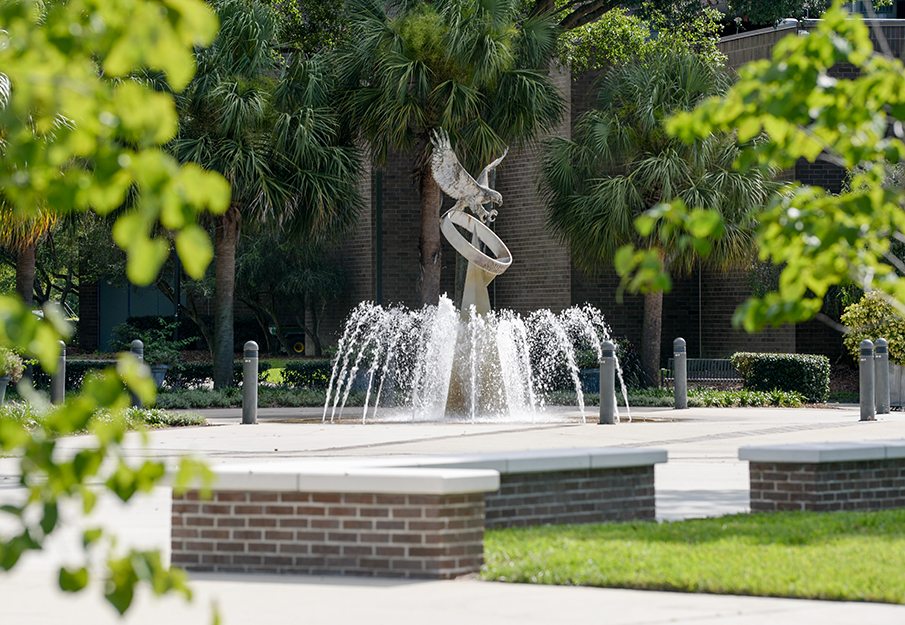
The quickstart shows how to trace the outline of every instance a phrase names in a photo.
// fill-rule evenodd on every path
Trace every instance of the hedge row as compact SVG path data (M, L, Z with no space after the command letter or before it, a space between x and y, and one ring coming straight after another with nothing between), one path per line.
M287 362L283 370L282 383L295 388L327 389L332 371L331 360L299 360Z
M827 401L829 395L830 365L829 359L825 356L801 354L767 354L740 352L732 356L731 361L742 376L745 389L768 392L776 389L786 391L795 391L802 394L809 403L821 403Z

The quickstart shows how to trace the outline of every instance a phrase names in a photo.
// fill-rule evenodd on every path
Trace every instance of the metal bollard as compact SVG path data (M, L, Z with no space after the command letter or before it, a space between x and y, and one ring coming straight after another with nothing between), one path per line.
M876 414L890 414L890 409L889 369L888 358L888 344L887 340L883 338L879 338L875 344L875 355L874 360L876 391Z
M688 405L687 394L687 354L686 341L681 337L675 339L673 344L674 350L674 409L687 409Z
M242 424L256 424L257 410L258 359L258 353L259 347L257 343L253 341L249 341L244 345L243 364L243 389Z
M143 363L143 342L137 339L132 341L130 352L136 357L140 363ZM130 391L131 401L132 407L143 408L143 402L134 392Z
M616 407L615 382L616 363L615 350L615 344L610 341L604 341L601 346L602 350L602 355L599 372L600 377L599 394L600 413L599 424L614 424Z
M52 404L62 404L65 400L66 359L66 346L64 341L58 341L61 351L58 361L56 372L51 378L51 384L50 388L51 400Z
M875 407L874 403L875 395L875 382L874 361L873 344L870 340L866 339L860 343L859 371L860 379L859 393L860 395L860 421L870 421L875 420Z

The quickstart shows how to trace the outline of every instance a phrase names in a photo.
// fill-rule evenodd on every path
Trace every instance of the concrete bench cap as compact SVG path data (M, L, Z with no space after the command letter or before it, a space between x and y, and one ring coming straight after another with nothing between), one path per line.
M605 447L526 450L441 456L429 456L410 459L407 464L428 467L491 469L508 474L612 468L627 468L652 465L667 462L668 455L665 449L648 449Z
M276 462L221 466L214 469L217 478L213 488L217 490L233 490L295 492L363 492L387 494L449 494L471 492L491 492L499 488L501 474L640 467L667 462L667 451L661 449L613 448L600 447L538 450L524 450L476 454L437 456L408 456L300 459Z
M739 448L739 459L757 462L802 463L806 464L836 462L880 460L905 458L905 439L901 440L807 443L799 444L748 446Z
M489 470L345 466L338 463L316 465L309 460L229 466L217 468L213 489L231 491L307 492L444 495L495 491L499 489L500 480L498 472Z

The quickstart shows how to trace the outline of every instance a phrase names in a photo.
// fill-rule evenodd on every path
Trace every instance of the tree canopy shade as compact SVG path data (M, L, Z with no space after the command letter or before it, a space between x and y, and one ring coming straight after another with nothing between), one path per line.
M819 187L796 185L770 203L760 215L757 236L760 258L782 267L777 290L748 300L736 313L735 320L749 331L812 318L819 310L830 286L854 283L866 290L880 290L899 311L905 314L905 268L890 250L892 240L905 240L905 189L889 182L888 168L905 160L902 122L905 118L905 66L889 53L876 53L864 22L835 5L808 37L787 36L774 49L773 58L743 66L738 82L725 94L702 103L695 110L678 115L667 124L670 131L687 142L696 142L711 133L737 129L738 140L761 139L745 151L743 160L750 168L790 168L799 157L812 161L822 159L855 171L849 188L836 196ZM642 253L622 268L623 280L646 286L662 277L660 266ZM710 228L689 229L686 207L674 205L659 211L653 218L673 224L689 242L711 236ZM849 63L862 70L855 79L831 78L828 70L838 63ZM713 228L720 229L722 220L710 212Z
M15 218L30 218L41 208L56 213L93 210L106 214L123 204L128 193L137 198L135 210L116 219L113 238L128 252L128 275L134 282L150 283L169 252L169 239L151 236L158 224L175 233L177 250L190 274L201 276L210 258L211 242L195 220L201 212L223 213L229 204L229 186L222 177L193 165L181 166L159 147L176 134L176 111L171 95L153 92L132 77L139 71L160 70L176 90L184 88L193 75L192 45L208 45L216 33L217 21L201 0L69 0L62 2L3 0L0 7L0 192ZM0 543L0 570L12 569L26 552L38 549L60 525L60 503L70 498L86 515L95 508L98 485L126 502L138 491L149 491L165 473L163 463L126 461L122 445L126 423L117 416L130 405L124 385L148 403L154 397L154 385L145 367L124 354L115 366L84 382L81 393L48 411L32 430L8 414L0 415L0 454L18 459L23 498L0 509L5 527ZM113 554L105 529L90 529L83 532L84 560L59 569L60 588L73 592L84 589L101 561L104 596L120 614L131 606L136 585L144 584L157 595L174 590L190 595L183 570L164 567L160 552L135 550ZM1 296L0 301L0 346L17 349L29 358L37 358L46 371L54 372L60 351L58 341L69 334L64 319L48 306L42 321L17 297ZM89 429L96 435L74 456L55 453L59 437ZM177 489L198 468L196 463L183 462L178 472ZM100 410L109 410L115 418L95 419Z
M461 161L472 171L498 157L507 145L518 148L553 128L560 121L563 102L546 69L555 45L555 25L546 18L534 18L520 23L517 4L512 0L478 1L439 0L430 4L411 1L351 0L349 7L350 37L333 57L345 90L344 104L349 122L360 132L378 163L384 160L389 151L415 151L414 173L421 193L421 233L420 237L421 295L423 303L436 303L439 296L441 253L439 223L441 193L429 170L429 131L441 127L449 132Z
M691 54L672 55L663 51L613 68L601 79L598 106L579 118L573 140L554 138L547 145L543 167L542 191L548 204L548 227L568 245L577 264L592 273L613 264L621 247L631 244L643 249L654 248L661 265L684 273L701 264L700 249L682 246L663 229L652 229L640 234L635 228L636 219L661 202L680 200L692 206L707 207L723 218L724 236L714 243L706 262L722 267L747 264L753 257L753 218L776 187L760 170L741 173L732 168L739 151L731 134L715 132L688 145L666 134L664 120L675 111L688 110L707 97L724 92L730 86L727 75ZM642 367L648 384L656 382L659 368L662 291L651 290L646 292L641 351Z
M221 21L221 32L211 46L197 51L198 72L183 94L177 96L180 129L170 148L181 163L194 162L227 178L233 191L230 209L215 223L215 312L214 387L232 386L233 336L233 311L235 295L235 257L240 227L281 229L308 241L333 240L346 233L354 222L358 205L359 151L343 137L337 116L330 106L332 98L330 76L319 62L280 56L275 52L277 25L273 10L255 0L218 0L213 4Z

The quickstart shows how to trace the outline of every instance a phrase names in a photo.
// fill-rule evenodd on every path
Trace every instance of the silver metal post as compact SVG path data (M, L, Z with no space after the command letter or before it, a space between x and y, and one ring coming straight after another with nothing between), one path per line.
M874 361L873 344L870 340L866 339L860 343L859 371L860 379L860 421L870 421L875 420L875 382Z
M615 354L615 344L610 341L604 341L601 346L602 348L602 356L600 364L600 371L599 400L600 409L599 424L615 424L615 418L616 403L615 386L616 359Z
M136 357L140 363L143 363L143 342L137 339L132 341L130 352ZM143 402L134 392L130 391L131 401L132 407L143 408Z
M258 359L259 345L253 341L249 341L244 345L243 366L243 391L242 424L256 424L257 410Z
M687 409L688 405L687 396L687 354L686 341L681 337L675 339L673 344L674 350L674 409Z
M56 372L51 378L51 385L50 389L51 397L52 404L60 404L64 402L65 398L66 362L66 346L64 341L58 341L61 351L58 361Z
M876 414L890 414L889 368L888 359L888 344L887 340L883 338L879 338L875 344L875 357L874 361L876 389Z

